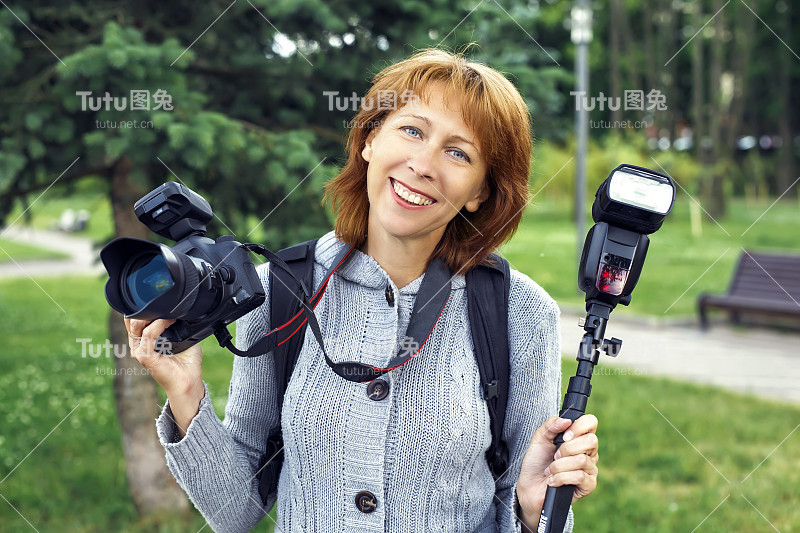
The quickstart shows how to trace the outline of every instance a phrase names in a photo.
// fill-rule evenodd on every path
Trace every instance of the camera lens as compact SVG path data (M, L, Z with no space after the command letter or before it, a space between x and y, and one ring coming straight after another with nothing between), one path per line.
M125 279L126 290L125 294L132 303L134 308L142 308L157 297L165 293L175 285L163 255L150 253L141 256L132 261L130 269Z
M109 280L106 285L106 297L113 308L129 317L145 319L168 318L195 320L205 315L218 304L223 292L221 278L213 272L207 262L161 244L130 238L119 238L106 245L101 252L101 258L109 274Z

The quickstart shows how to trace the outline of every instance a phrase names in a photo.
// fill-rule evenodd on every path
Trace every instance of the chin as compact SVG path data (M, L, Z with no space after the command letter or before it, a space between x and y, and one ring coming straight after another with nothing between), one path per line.
M390 218L384 218L378 221L378 226L387 234L397 238L406 238L414 236L419 236L427 232L426 230L417 224L413 224L408 220L401 217L392 217Z

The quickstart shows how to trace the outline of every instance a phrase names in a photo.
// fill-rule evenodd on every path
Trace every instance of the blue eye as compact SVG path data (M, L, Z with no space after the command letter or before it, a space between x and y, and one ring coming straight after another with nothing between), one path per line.
M456 156L460 159L466 162L470 162L470 158L468 157L466 153L465 153L459 149L452 148L454 149L452 149L447 150Z
M413 136L418 137L422 136L420 132L417 128L409 126L404 126L400 128L406 132ZM417 135L412 135L415 134Z

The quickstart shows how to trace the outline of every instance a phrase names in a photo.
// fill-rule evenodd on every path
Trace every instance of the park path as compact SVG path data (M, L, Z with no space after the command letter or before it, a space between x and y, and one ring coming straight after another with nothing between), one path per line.
M708 331L702 331L693 321L672 322L650 318L631 317L626 315L616 316L612 313L606 331L606 338L617 337L623 340L622 350L616 358L602 355L596 371L667 377L721 387L726 389L800 405L800 331L789 332L755 327L734 328L726 324L713 324ZM562 310L561 333L561 352L569 357L576 353L584 331L578 325L579 309Z
M759 328L735 329L723 324L714 324L710 330L703 332L691 321L671 322L654 318L633 317L623 310L613 313L606 332L607 339L613 336L623 339L622 351L617 358L602 356L596 372L612 372L665 377L705 384L800 405L800 331L791 333ZM69 274L101 275L105 272L99 260L99 249L95 250L91 240L58 232L23 228L11 228L2 237L67 253L71 259L11 262L0 264L0 278L54 276ZM567 358L573 358L584 330L577 325L581 309L562 306L561 333L561 349Z
M0 263L0 278L15 278L41 276L58 276L70 274L86 275L99 274L106 272L99 260L99 248L95 249L91 239L72 235L61 232L37 229L26 227L14 226L0 233L3 238L34 246L68 254L70 259L13 261ZM5 259L5 254L0 254Z

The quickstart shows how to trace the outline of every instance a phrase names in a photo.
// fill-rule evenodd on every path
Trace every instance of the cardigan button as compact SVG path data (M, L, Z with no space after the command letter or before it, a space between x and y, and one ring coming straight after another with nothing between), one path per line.
M387 283L385 291L385 295L387 302L390 307L394 307L394 293L390 285L388 284Z
M389 390L389 384L385 380L381 379L376 379L371 381L367 387L367 396L371 399L375 401L380 401L386 398L388 394Z
M367 514L372 512L376 510L377 504L377 500L374 494L368 491L361 491L356 495L355 499L356 507L362 512Z

